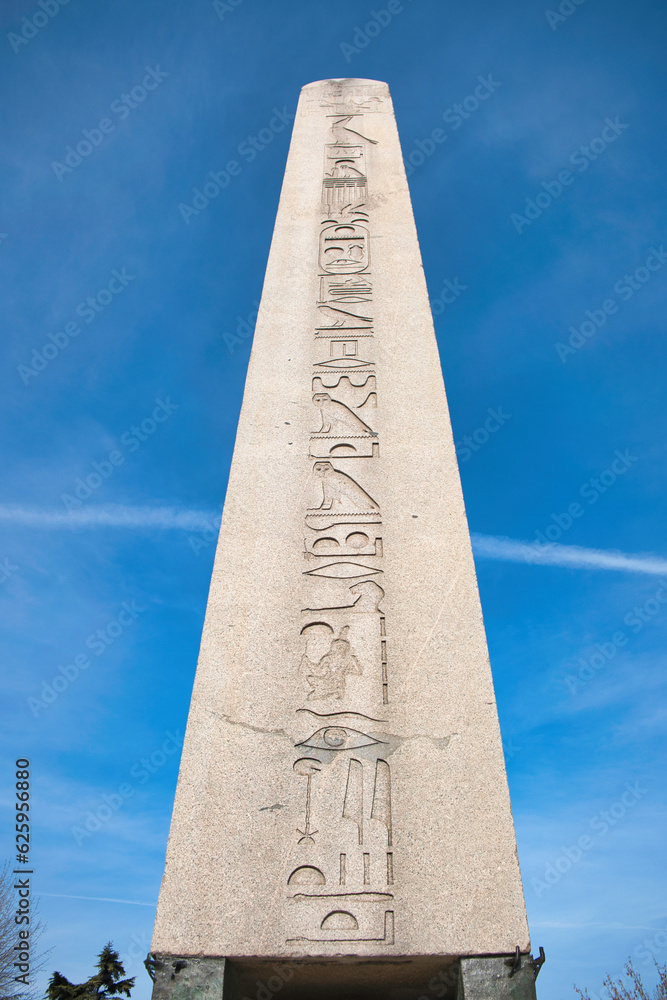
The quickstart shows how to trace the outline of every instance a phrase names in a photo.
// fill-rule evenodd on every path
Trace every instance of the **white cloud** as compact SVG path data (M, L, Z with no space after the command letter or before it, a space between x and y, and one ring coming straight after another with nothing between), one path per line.
M479 560L483 559L574 568L610 570L656 575L667 574L667 559L649 554L628 554L616 551L609 551L562 545L555 543L546 545L536 542L525 542L500 536L491 536L473 533L471 537L474 555Z
M118 504L103 504L83 505L78 509L68 512L60 509L32 507L15 504L0 504L0 523L17 524L39 528L113 527L196 530L218 524L219 512L172 507L130 506Z

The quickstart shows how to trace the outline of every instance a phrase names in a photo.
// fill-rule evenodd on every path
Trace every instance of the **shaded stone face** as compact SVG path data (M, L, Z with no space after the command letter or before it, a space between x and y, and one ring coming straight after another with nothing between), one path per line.
M405 1000L428 992L427 982L463 955L503 955L530 948L489 662L451 429L412 213L388 87L375 81L345 80L310 84L301 94L267 270L219 540L179 779L153 944L156 955L226 957L239 982L262 978L272 960L293 974L280 988L285 999L354 987L368 998L400 985Z

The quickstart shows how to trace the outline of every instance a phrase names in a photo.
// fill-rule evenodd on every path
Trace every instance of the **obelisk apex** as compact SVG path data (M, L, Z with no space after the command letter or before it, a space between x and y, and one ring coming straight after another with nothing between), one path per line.
M301 92L267 269L226 498L184 748L153 942L158 998L260 996L259 987L288 998L421 996L434 976L443 996L534 997L534 975L497 713L465 511L430 309L390 95L386 83L350 79L311 83ZM503 964L518 948L521 968Z

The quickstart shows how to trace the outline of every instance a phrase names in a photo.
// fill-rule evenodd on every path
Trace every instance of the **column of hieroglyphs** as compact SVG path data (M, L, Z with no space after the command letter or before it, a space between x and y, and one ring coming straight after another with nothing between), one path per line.
M310 391L318 422L303 447L314 462L315 490L305 491L310 505L303 510L306 570L294 591L302 593L304 651L300 665L307 686L295 689L295 710L312 724L313 732L297 748L302 754L292 767L302 779L305 808L303 825L289 864L288 882L293 900L288 919L292 942L394 942L394 884L401 871L394 863L391 798L391 766L387 758L388 744L368 731L384 723L390 698L389 639L384 609L383 524L378 492L382 476L382 441L377 417L384 403L373 322L372 202L369 198L369 149L377 143L364 127L382 102L385 88L355 90L333 84L322 102L326 123L320 149L322 167L318 255L310 262L316 321L311 343L312 368L305 391ZM317 791L317 814L312 809L314 787Z

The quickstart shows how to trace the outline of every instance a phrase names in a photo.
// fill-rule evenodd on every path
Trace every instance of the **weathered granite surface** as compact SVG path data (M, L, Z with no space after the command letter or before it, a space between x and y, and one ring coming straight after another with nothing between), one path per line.
M539 970L539 962L537 970L529 957L522 956L515 969L508 968L508 961L502 957L474 958L463 958L460 964L460 976L456 1000L536 1000L536 974Z
M440 364L391 100L385 83L351 79L311 83L301 93L266 275L220 533L182 761L152 948L161 955L230 957L252 977L259 961L300 959L332 977L359 959L358 974L423 985L453 957L510 954L530 945L494 694L468 531Z

